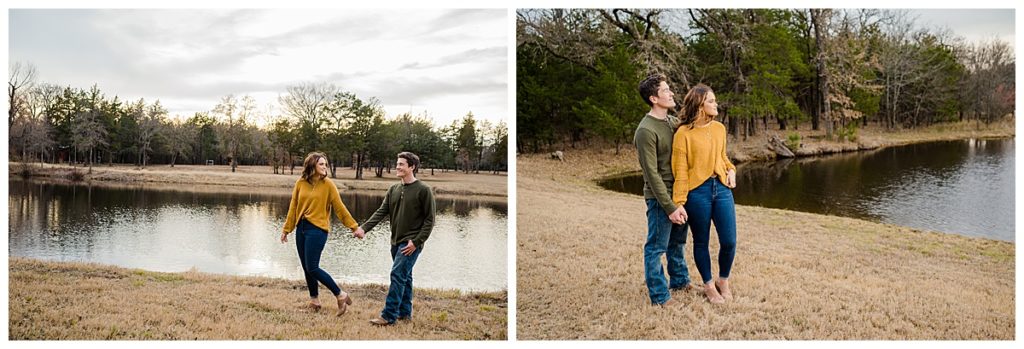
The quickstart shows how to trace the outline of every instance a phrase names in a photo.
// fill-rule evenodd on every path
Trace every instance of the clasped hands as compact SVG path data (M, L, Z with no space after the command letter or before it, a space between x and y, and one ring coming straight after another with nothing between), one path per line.
M669 219L675 224L685 224L688 218L688 216L683 205L679 205L676 210L669 215Z

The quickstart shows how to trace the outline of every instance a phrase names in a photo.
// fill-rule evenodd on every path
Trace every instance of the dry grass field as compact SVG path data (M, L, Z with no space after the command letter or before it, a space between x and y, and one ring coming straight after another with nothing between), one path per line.
M177 165L173 167L166 165L151 165L141 169L131 165L93 165L93 174L87 174L88 167L32 163L27 166L13 162L8 165L11 177L19 176L21 171L26 168L32 173L32 178L44 177L63 179L70 177L72 172L84 174L84 180L105 183L131 183L162 184L174 187L201 185L222 187L226 190L251 187L270 188L278 188L287 191L291 189L301 173L301 167L297 167L295 174L273 174L270 166L238 166L236 172L232 173L229 166ZM507 194L507 183L508 177L504 172L498 175L482 172L478 174L467 174L452 171L448 172L435 171L433 176L427 168L416 176L433 187L437 195L474 195L500 197L502 200ZM364 170L364 180L355 180L355 171L347 167L337 169L337 178L332 179L342 190L358 190L383 191L398 181L394 174L385 172L382 178L376 178L371 170Z
M507 338L507 296L505 292L463 294L457 291L417 289L414 300L414 320L383 328L375 327L367 322L381 311L387 288L380 285L341 285L355 300L342 317L334 317L335 304L329 291L321 287L320 297L325 307L317 314L301 308L308 300L304 282L270 278L223 276L193 272L177 273L162 273L89 264L39 261L29 259L9 258L9 340L47 339L51 340L172 339L321 339L402 340L406 339L459 340L502 340Z
M1015 247L1010 243L935 233L853 219L738 205L738 248L731 279L735 300L724 305L711 305L699 292L677 293L672 296L683 303L680 307L665 309L650 306L643 275L642 251L646 233L645 205L641 197L604 190L592 182L595 178L638 169L634 150L627 146L619 157L613 151L568 151L566 162L553 161L545 155L520 155L517 161L517 335L520 340L555 339L941 339L1015 339ZM692 280L700 280L692 258L692 245L686 245L686 256ZM717 242L712 238L711 253L717 255Z

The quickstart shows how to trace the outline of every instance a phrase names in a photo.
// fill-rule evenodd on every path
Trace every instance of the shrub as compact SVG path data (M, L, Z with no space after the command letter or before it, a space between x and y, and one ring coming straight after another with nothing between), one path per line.
M801 137L799 133L793 132L788 135L785 145L792 151L796 151L800 147L801 143Z

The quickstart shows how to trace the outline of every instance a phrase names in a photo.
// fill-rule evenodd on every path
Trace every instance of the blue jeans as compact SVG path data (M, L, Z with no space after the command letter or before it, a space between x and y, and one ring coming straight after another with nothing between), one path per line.
M712 281L710 253L708 248L712 221L717 231L720 248L718 257L719 271L719 277L725 279L729 277L735 254L737 240L735 206L732 190L721 183L717 177L708 179L698 187L688 192L687 201L684 206L688 216L688 222L693 234L693 251L695 263L705 284Z
M407 318L412 316L413 280L412 271L418 257L422 251L422 247L418 246L416 250L412 255L406 256L400 252L400 249L408 245L408 241L405 241L391 247L391 255L393 260L393 264L390 275L390 284L384 307L381 313L381 318L391 323L395 322L398 318Z
M677 225L672 223L663 209L656 199L646 199L647 211L648 233L644 249L644 259L645 279L652 304L663 304L671 298L669 288L678 288L687 286L690 282L689 275L684 255L684 248L686 241L687 224ZM661 261L661 254L667 254L667 266L670 282L666 281Z
M340 294L341 290L329 274L319 267L320 258L328 237L328 233L322 229L303 219L297 224L297 231L295 239L299 257L304 272L308 290L311 298L318 298L318 281L323 284L336 296Z

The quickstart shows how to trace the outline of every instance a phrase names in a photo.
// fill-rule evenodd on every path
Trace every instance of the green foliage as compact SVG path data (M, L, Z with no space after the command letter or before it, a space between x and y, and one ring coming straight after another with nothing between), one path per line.
M788 134L785 145L792 151L796 151L800 148L801 142L801 137L799 133L793 132Z
M837 131L837 135L840 140L853 141L857 141L858 123L854 122L849 122L844 126Z

